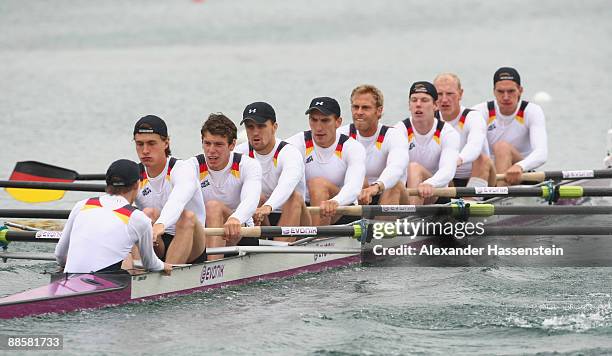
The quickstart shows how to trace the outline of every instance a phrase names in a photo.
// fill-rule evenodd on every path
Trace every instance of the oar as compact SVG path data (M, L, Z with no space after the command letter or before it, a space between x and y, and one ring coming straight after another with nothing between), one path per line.
M11 175L11 180L53 181L64 181L62 182L78 180L105 180L105 174L81 174L73 170L35 161L22 161L16 163L15 167Z
M291 246L232 246L230 247L207 248L206 251L208 255L239 253L237 254L254 253L271 253L294 254L359 254L363 251L359 248L344 248L322 247Z
M42 229L37 228L21 224L10 222L8 222L8 221L3 224L6 226L16 228L25 231L41 231Z
M492 204L484 204L472 203L464 204L452 203L449 205L442 204L417 206L413 205L366 205L344 206L339 207L336 211L340 214L352 216L364 216L368 217L379 216L439 216L443 215L456 216L472 216L515 215L581 215L604 214L612 214L612 206L558 206L556 205L548 206L515 205L511 206L496 206ZM311 214L319 214L321 208L317 207L309 207L308 210Z
M51 182L71 182L75 180L105 180L104 174L81 174L72 170L35 161L23 161L17 163L9 179L12 181L28 181ZM17 200L31 203L38 202L47 202L61 199L65 192L57 190L49 190L37 191L7 187L6 191Z
M542 182L551 179L589 179L612 178L612 169L604 169L600 170L579 170L557 171L526 172L522 174L522 182ZM505 180L505 174L497 174L497 180Z
M336 226L303 227L299 226L291 227L260 226L254 227L241 227L241 237L279 237L277 236L292 237L317 236L319 237L342 236L350 236L356 238L362 237L363 230L360 225L340 225ZM0 244L6 244L11 241L32 242L57 242L61 236L61 231L20 231L0 230ZM224 228L204 228L205 233L210 236L224 236Z
M0 209L0 217L9 218L23 218L46 219L67 219L70 213L70 210L63 210L41 209Z
M35 260L52 261L56 261L54 254L50 253L46 253L14 252L0 252L0 257L5 263L7 259L20 259Z
M508 187L460 187L434 188L433 193L435 196L452 198L459 197L541 197L546 199L555 198L561 198L572 199L586 197L601 196L612 196L612 188L608 187L593 187L571 186L556 186L550 189L546 186L534 187L521 187L512 186ZM414 196L418 195L417 189L409 188L408 194Z
M0 180L0 187L11 188L23 188L39 190L77 191L100 192L105 192L106 184L86 183L56 182L25 181Z

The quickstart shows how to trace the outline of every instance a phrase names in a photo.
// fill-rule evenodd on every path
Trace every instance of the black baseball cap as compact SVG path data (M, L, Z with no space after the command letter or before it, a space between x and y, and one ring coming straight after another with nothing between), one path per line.
M270 104L263 102L255 102L246 106L243 112L243 118L239 125L241 125L247 120L253 120L258 123L264 123L268 120L271 120L273 123L276 122L276 117L275 112L273 108Z
M314 110L318 110L325 115L329 115L333 114L340 118L341 114L341 110L339 105L337 101L330 97L317 97L312 100L308 109L305 113L307 115Z
M113 162L109 167L105 176L106 182L108 186L121 187L123 186L128 187L132 185L138 181L140 177L140 170L138 164L130 160L126 159L121 159Z
M521 83L520 76L517 70L511 67L500 67L494 74L493 81L494 85L499 81L505 80L509 80L513 81L519 85L520 87Z
M161 135L159 136L168 137L168 132L166 124L163 119L157 116L153 115L148 115L139 119L135 125L133 134L142 133L155 133Z
M430 95L433 99L435 102L438 98L437 90L433 84L427 81L417 81L412 84L409 95L410 96L415 93L424 93Z

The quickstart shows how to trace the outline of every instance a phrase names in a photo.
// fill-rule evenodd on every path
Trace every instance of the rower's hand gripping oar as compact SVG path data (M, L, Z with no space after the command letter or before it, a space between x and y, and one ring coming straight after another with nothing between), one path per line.
M105 174L80 174L76 171L35 161L23 161L16 163L15 167L9 179L11 181L55 182L62 182L67 183L76 180L105 180ZM11 188L7 187L6 190L11 196L17 200L31 203L52 201L61 199L66 191L58 190L35 190Z

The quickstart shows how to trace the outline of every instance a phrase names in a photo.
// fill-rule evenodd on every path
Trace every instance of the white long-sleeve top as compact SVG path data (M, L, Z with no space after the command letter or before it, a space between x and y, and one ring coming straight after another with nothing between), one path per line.
M482 152L489 156L489 151L486 134L486 123L484 118L479 111L467 109L461 105L460 112L456 117L449 121L445 119L445 122L451 125L459 133L460 141L460 146L459 158L461 158L463 163L456 169L455 178L470 178L472 167L472 162L478 158Z
M406 119L397 123L395 127L402 132L409 145L409 150L410 162L416 162L432 173L432 177L422 182L430 184L435 188L446 187L453 178L456 170L456 164L459 152L459 133L448 124L443 124L443 121L436 119L429 132L423 135L420 134L412 127L410 119ZM410 122L410 129L406 126ZM443 127L439 131L439 126Z
M331 199L337 201L339 205L345 205L352 204L358 197L363 185L365 176L365 148L355 140L336 131L336 141L329 147L323 148L314 143L311 131L305 131L296 134L286 140L289 143L297 147L304 160L306 181L318 177L323 177L341 189L339 193Z
M515 147L524 158L516 164L522 167L525 172L536 168L546 163L548 152L547 137L545 119L544 113L539 105L523 101L518 105L516 110L512 115L506 116L501 114L496 99L490 103L486 102L474 106L474 109L479 111L487 120L487 138L490 150L493 155L492 146L499 141L505 141ZM489 111L489 105L493 106Z
M399 182L406 183L407 175L407 169L409 161L408 146L400 131L393 127L386 126L379 123L376 132L371 137L365 137L360 134L358 130L351 124L340 127L338 131L343 134L351 136L364 146L366 153L366 158L365 162L366 170L366 178L369 185L378 182L382 183L386 191L392 188Z
M184 210L193 212L202 225L205 226L206 216L204 201L201 193L199 189L200 186L198 178L198 166L197 161L193 162L194 158L184 161L177 161L170 173L169 180L164 183L168 185L170 191L164 204L159 217L155 223L163 223L168 233L168 227L173 227L176 223Z
M220 201L234 212L229 217L234 217L244 224L251 219L258 205L260 198L262 182L262 172L261 167L256 160L240 153L235 151L230 154L229 162L223 169L216 171L209 168L206 163L205 156L202 154L188 160L198 166L201 193L205 203L213 200Z
M134 244L138 245L144 267L150 270L163 270L164 264L154 253L152 242L152 227L150 219L141 211L131 207L126 199L121 196L113 195L105 195L98 198L85 199L76 203L71 212L62 232L62 235L55 249L56 262L64 267L64 273L91 273L110 266L123 260L131 250Z
M262 194L268 199L262 204L270 206L274 210L282 207L294 191L299 192L304 198L305 190L304 165L302 157L297 148L292 145L280 140L279 138L275 138L275 145L271 152L265 155L261 155L254 150L250 150L248 142L244 142L236 147L235 151L256 159L259 163L262 169Z

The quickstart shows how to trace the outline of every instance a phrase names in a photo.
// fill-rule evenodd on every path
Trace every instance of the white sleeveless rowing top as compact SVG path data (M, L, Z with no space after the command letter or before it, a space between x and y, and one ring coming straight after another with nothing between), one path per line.
M361 136L353 124L346 125L339 128L338 131L355 139L364 146L366 153L366 178L369 184L376 182L384 184L385 190L393 188L399 182L406 183L407 177L407 169L409 161L408 148L406 141L402 136L400 131L393 127L387 126L379 123L375 134L370 137Z
M436 119L430 131L424 135L419 134L412 126L411 119L406 119L397 123L395 127L402 132L409 145L409 150L410 162L414 162L418 163L430 172L433 176L423 182L430 184L435 188L446 187L455 175L459 144L459 134L449 125L440 120Z
M273 149L269 154L265 155L258 154L246 141L235 148L236 151L255 159L258 161L262 169L262 193L268 200L262 204L270 206L274 210L282 207L293 192L296 191L304 197L305 191L304 164L299 151L294 146L275 137L275 145Z
M241 223L245 223L249 221L257 208L260 199L262 174L261 167L256 160L238 152L232 152L227 165L221 171L214 171L207 166L204 153L189 160L193 161L194 159L198 166L199 177L201 193L205 203L214 200L219 201L226 205L229 209L234 210L231 216L237 218Z
M471 178L472 162L478 158L481 153L489 155L489 150L486 138L486 126L484 117L477 111L469 109L461 106L459 115L451 121L444 121L448 124L452 125L455 130L459 133L460 139L460 149L459 156L463 161L462 165L456 168L455 177L464 179Z
M155 223L163 223L165 227L165 232L172 235L175 235L175 225L184 209L193 212L204 227L206 216L204 202L199 191L199 183L197 179L197 172L183 161L170 157L167 161L166 168L156 177L149 177L144 166L141 164L141 174L140 189L137 197L135 203L139 209L150 208L155 208L160 210L160 216Z
M304 131L296 134L286 140L289 143L297 147L304 160L306 181L313 178L322 177L326 179L341 189L339 193L331 199L336 201L341 205L345 205L352 204L357 198L362 188L365 176L365 150L361 144L346 135L336 132L336 140L329 148L322 148L315 144L312 135L312 131Z
M164 264L154 253L152 243L152 228L150 219L141 211L131 206L125 198L115 195L104 195L104 196L82 200L74 206L64 227L61 238L56 247L55 254L58 264L65 266L64 273L87 273L94 272L112 265L121 261L127 256L134 244L138 245L143 264L148 270L163 270Z
M545 163L547 159L547 137L545 119L544 113L539 105L525 101L521 101L517 107L516 112L509 116L502 115L499 111L498 103L494 100L476 105L474 109L479 111L487 120L487 138L491 154L493 154L492 146L499 141L505 141L515 147L523 157L523 160L516 163L522 167L524 171L535 169Z

